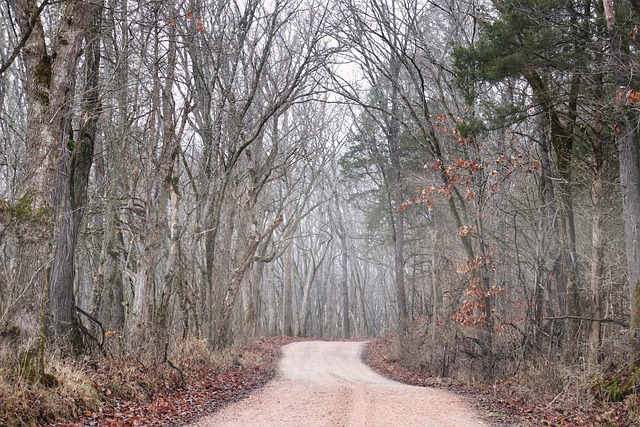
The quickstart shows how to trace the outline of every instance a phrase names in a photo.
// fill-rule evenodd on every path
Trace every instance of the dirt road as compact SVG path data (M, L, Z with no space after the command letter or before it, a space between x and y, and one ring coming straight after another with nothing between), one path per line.
M420 426L424 427L457 426L463 427L486 426L461 398L446 391L405 385L382 377L361 362L361 351L363 343L351 342L297 342L284 347L278 378L252 396L200 421L193 427L311 426L332 426L357 427L386 426L399 427Z

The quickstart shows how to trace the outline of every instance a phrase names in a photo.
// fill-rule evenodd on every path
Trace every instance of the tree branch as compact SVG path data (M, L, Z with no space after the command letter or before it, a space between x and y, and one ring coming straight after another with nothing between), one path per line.
M610 323L615 324L622 327L627 328L629 327L629 324L619 320L607 318L599 319L585 317L579 316L574 316L566 315L564 316L550 317L546 317L545 320L562 320L569 319L589 321L598 321L604 323Z
M102 323L93 316L88 313L80 308L76 306L75 308L77 312L85 316L94 323L98 326L101 332L101 340L99 340L91 334L89 332L86 328L83 327L85 333L89 335L93 339L97 342L102 351L105 339L105 331Z
M12 64L17 57L29 38L36 24L36 23L44 9L49 3L49 0L43 0L39 7L31 17L27 28L19 42L15 47L13 51L9 57L4 61L0 67L0 75L4 73Z

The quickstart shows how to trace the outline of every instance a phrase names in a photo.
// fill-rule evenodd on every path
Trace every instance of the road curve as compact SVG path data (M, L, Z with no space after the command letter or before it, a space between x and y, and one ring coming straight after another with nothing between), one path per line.
M395 382L377 374L361 361L362 342L298 342L284 346L279 376L263 389L209 417L198 422L194 427L231 427L320 426L367 427L376 426L409 427L413 426L430 427L461 427L488 426L479 417L460 397L443 390L411 386Z

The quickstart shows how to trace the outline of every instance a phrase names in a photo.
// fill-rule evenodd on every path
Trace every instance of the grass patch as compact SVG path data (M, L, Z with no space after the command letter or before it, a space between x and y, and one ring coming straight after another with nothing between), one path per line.
M99 410L102 404L99 394L91 380L91 375L87 369L78 364L70 364L54 356L47 364L47 370L58 379L58 385L51 387L38 382L33 382L11 370L5 368L0 371L0 425L9 427L18 426L33 426L54 421L60 418L76 418L88 411Z

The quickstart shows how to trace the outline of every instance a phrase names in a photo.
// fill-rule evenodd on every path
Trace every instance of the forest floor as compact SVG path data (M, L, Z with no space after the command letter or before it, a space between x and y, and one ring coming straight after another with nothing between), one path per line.
M252 392L261 388L277 374L281 346L295 340L291 338L274 338L259 341L247 346L234 349L230 360L217 363L218 367L212 369L210 364L177 359L172 362L182 373L177 376L175 368L155 366L156 372L151 373L149 368L142 369L150 374L155 382L161 384L150 384L146 387L148 391L146 398L138 399L127 396L120 396L109 388L109 383L113 383L113 378L106 379L98 377L94 383L102 395L103 405L97 410L88 410L75 420L60 420L43 425L50 427L80 427L97 426L101 427L174 426L186 425L212 413L231 403L244 399ZM160 369L169 370L171 375L157 375Z
M127 364L129 372L124 372L120 362L105 361L85 371L83 376L88 377L95 393L99 394L98 404L82 406L81 398L70 394L61 397L61 388L70 386L71 379L63 380L60 388L50 391L57 394L56 408L67 404L67 421L58 413L46 413L43 408L48 398L42 389L17 388L11 382L7 370L0 375L0 426L46 425L56 427L100 426L115 427L188 425L202 419L234 402L244 399L276 377L281 356L281 348L288 343L305 340L286 338L264 339L235 350L213 369L197 361L198 351L187 351L172 361L180 370L180 374L166 363L153 366L134 360ZM585 404L579 395L564 395L549 399L531 399L521 392L522 385L505 380L486 386L461 385L449 379L433 377L408 368L406 363L393 357L393 343L381 339L365 344L363 358L368 365L386 377L409 384L451 391L463 397L472 406L475 401L476 411L492 426L634 426L628 404ZM9 398L15 399L17 406L9 407ZM134 389L143 392L133 393Z
M565 387L560 393L552 395L545 394L539 381L552 382L554 373L550 371L546 372L547 378L532 378L527 380L509 379L497 381L489 385L465 385L448 378L435 377L411 367L405 362L395 356L394 343L386 339L379 339L369 343L366 347L363 356L364 361L376 371L385 376L404 383L418 386L449 390L459 395L468 397L470 401L475 403L476 408L491 425L512 427L519 426L587 427L640 427L638 395L630 395L624 402L614 403L593 397L594 391L578 387Z

